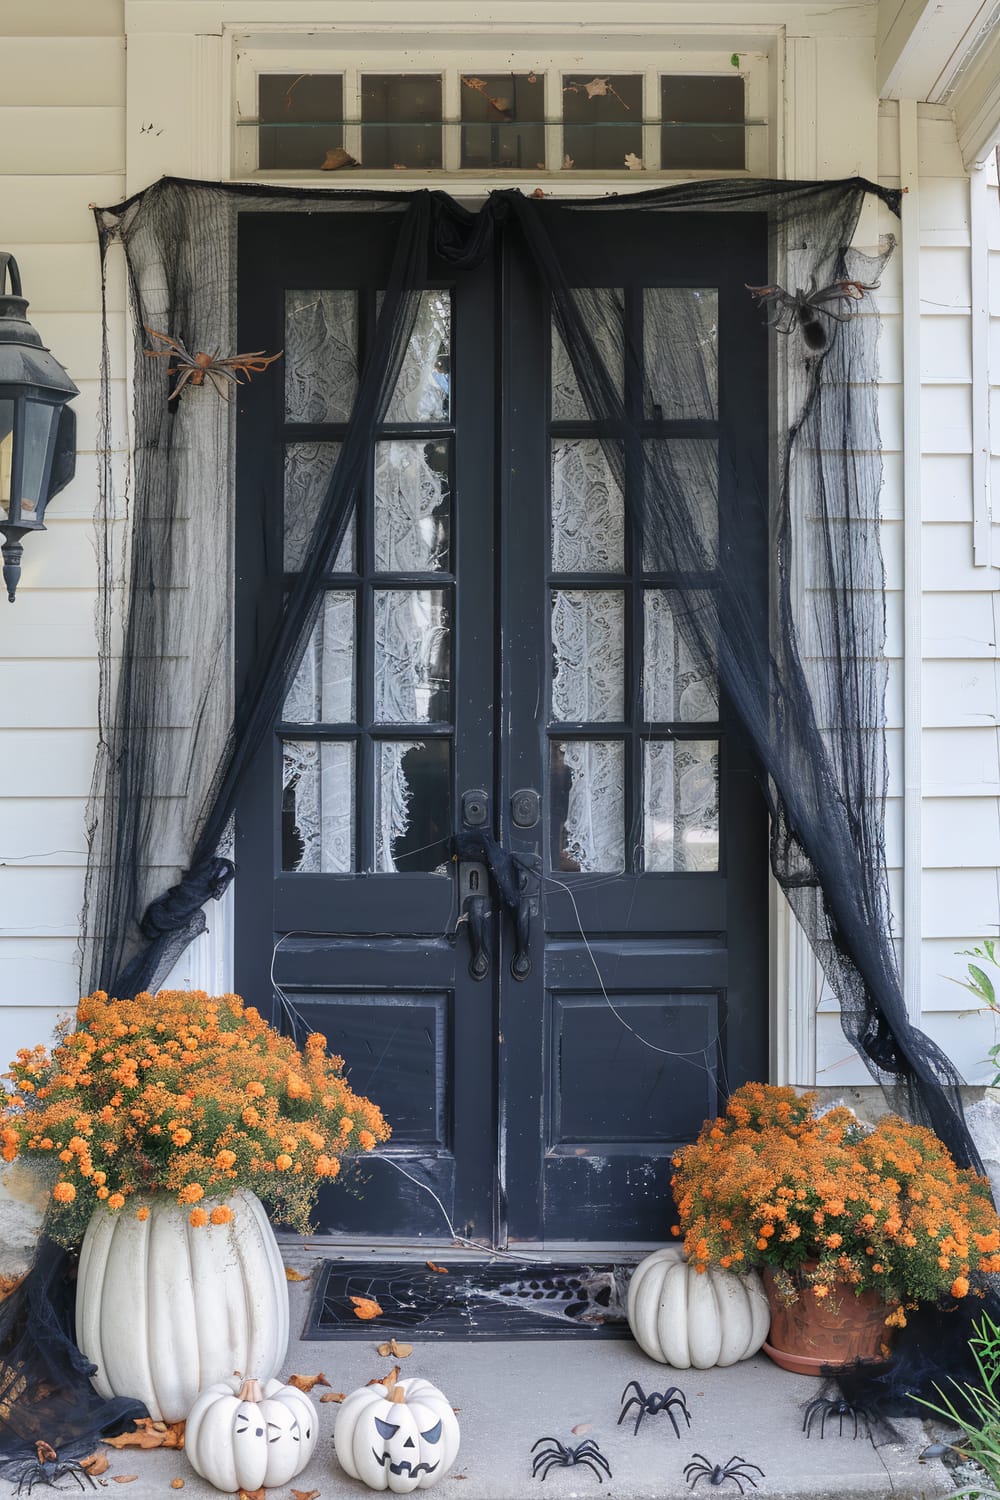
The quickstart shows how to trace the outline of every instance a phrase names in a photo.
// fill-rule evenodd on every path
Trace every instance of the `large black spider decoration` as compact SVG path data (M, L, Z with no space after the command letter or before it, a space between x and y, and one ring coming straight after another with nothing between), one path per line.
M839 280L819 289L815 286L815 278L811 277L808 289L790 292L778 285L746 286L759 305L766 309L766 325L787 336L798 326L805 344L810 351L819 352L828 347L829 333L823 319L841 322L847 321L857 303L869 292L877 288L881 283L865 284L855 280ZM846 311L836 311L830 304L845 303Z
M542 1449L533 1459L532 1476L544 1480L551 1468L587 1465L598 1478L599 1483L603 1484L601 1469L611 1478L612 1472L609 1463L594 1440L586 1439L575 1447L568 1447L551 1437L538 1438L531 1448L532 1454L542 1444L551 1445Z
M700 1453L694 1453L691 1462L684 1468L684 1478L690 1482L692 1491L701 1478L708 1478L710 1485L720 1486L729 1480L736 1484L741 1494L745 1493L740 1479L744 1479L754 1488L758 1487L748 1470L753 1469L763 1478L765 1473L760 1467L749 1463L740 1456L734 1456L725 1465L713 1464Z
M57 1488L59 1479L71 1476L82 1490L86 1488L85 1479L91 1488L97 1488L94 1479L80 1463L72 1460L61 1460L54 1449L46 1442L39 1440L35 1443L36 1457L4 1465L4 1476L12 1482L17 1481L16 1495L30 1494L35 1484L44 1484L49 1487Z
M680 1432L673 1408L678 1407L689 1428L691 1421L684 1392L676 1387L671 1387L664 1393L651 1392L648 1396L636 1380L632 1380L626 1387L620 1399L625 1402L617 1422L619 1426L633 1405L638 1407L633 1436L637 1434L643 1417L647 1414L654 1416L665 1410L671 1421L676 1435L680 1439ZM636 1393L626 1402L625 1398L631 1389Z
M859 1435L859 1419L864 1423L864 1429L860 1435L866 1437L870 1435L870 1423L867 1409L842 1398L832 1398L816 1397L807 1404L804 1415L803 1430L808 1439L811 1434L811 1429L815 1419L820 1417L820 1436L822 1441L825 1435L825 1423L828 1417L839 1419L838 1436L843 1435L844 1419L853 1420L853 1438L857 1439Z

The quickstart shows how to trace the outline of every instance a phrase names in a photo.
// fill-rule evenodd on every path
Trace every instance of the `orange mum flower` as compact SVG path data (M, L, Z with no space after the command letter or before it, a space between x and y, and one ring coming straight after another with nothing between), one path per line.
M136 1210L136 1217L140 1222L144 1222L150 1218L150 1210L147 1205L143 1205Z
M220 1225L228 1223L232 1221L234 1217L232 1209L225 1205L218 1205L212 1209L210 1216L210 1220L213 1225Z
M209 1216L203 1208L194 1208L189 1215L189 1222L194 1227L202 1227L208 1223Z
M64 1181L61 1181L56 1183L52 1191L52 1196L55 1201L61 1203L70 1203L76 1198L76 1189L72 1184Z

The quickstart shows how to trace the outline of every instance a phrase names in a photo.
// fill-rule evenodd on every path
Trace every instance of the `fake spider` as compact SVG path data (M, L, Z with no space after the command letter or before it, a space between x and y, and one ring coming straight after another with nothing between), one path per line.
M637 1434L643 1417L647 1414L654 1416L665 1410L671 1421L678 1440L680 1435L678 1424L672 1408L678 1406L689 1428L691 1421L684 1392L676 1387L671 1387L664 1393L651 1392L648 1396L637 1381L633 1380L627 1385L620 1398L623 1403L630 1389L636 1392L623 1406L618 1421L619 1426L633 1405L638 1407L633 1436Z
M533 1454L540 1444L549 1444L534 1457L531 1476L544 1480L551 1468L585 1465L591 1469L603 1485L602 1468L609 1478L613 1476L609 1463L594 1440L586 1439L575 1447L567 1447L551 1436L537 1439L531 1450Z
M165 358L176 362L168 368L168 377L178 376L176 383L168 396L168 402L176 401L188 381L194 386L201 386L207 377L219 396L228 401L231 397L233 387L249 382L251 375L262 371L282 356L283 350L269 356L260 351L221 358L218 352L212 355L200 351L192 355L180 342L143 324L146 334L168 346L163 349L145 349L143 353L152 358Z
M811 1427L818 1416L821 1420L820 1431L821 1441L825 1435L825 1423L828 1417L839 1419L838 1435L843 1435L844 1418L853 1419L853 1438L857 1439L859 1435L859 1418L864 1422L864 1430L862 1436L870 1436L870 1425L867 1410L862 1406L857 1406L843 1398L833 1398L815 1397L805 1408L803 1430L808 1439L811 1434Z
M851 316L852 306L881 283L865 284L855 280L840 280L817 290L815 278L811 277L807 291L799 289L792 293L778 285L746 286L759 305L766 309L766 325L787 336L798 326L805 344L811 351L820 352L828 346L829 334L822 320L826 318L843 323ZM847 310L838 313L829 304L847 303Z
M741 1494L745 1493L740 1479L744 1479L754 1488L758 1487L748 1471L753 1468L761 1477L765 1477L762 1469L755 1465L749 1464L740 1456L734 1456L724 1465L713 1465L701 1453L694 1453L691 1462L684 1468L684 1478L690 1482L692 1491L701 1478L707 1477L711 1486L720 1486L730 1479L736 1484Z
M4 1477L17 1482L16 1495L30 1494L35 1484L44 1484L49 1487L57 1487L59 1480L67 1476L72 1476L81 1489L86 1489L85 1479L91 1488L97 1488L94 1479L79 1463L71 1460L60 1460L55 1450L46 1442L39 1440L35 1443L36 1459L27 1458L6 1470Z

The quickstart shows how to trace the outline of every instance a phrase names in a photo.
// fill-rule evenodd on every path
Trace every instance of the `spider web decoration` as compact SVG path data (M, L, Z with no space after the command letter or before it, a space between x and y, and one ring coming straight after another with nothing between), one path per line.
M374 1331L444 1341L590 1337L631 1338L625 1313L625 1290L633 1267L622 1264L574 1265L451 1261L447 1274L435 1272L418 1262L383 1264L325 1261L319 1273L302 1338L313 1340L351 1338L370 1341ZM360 1322L354 1314L353 1297L372 1298L384 1311L374 1322Z

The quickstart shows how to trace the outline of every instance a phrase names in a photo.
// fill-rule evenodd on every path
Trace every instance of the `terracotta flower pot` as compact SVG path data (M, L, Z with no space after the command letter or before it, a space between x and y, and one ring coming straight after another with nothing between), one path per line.
M770 1333L762 1348L774 1362L795 1373L821 1375L831 1368L850 1364L858 1360L883 1361L888 1358L893 1329L886 1327L885 1320L891 1309L875 1290L867 1290L858 1297L849 1283L835 1285L825 1298L817 1298L811 1285L803 1285L794 1301L787 1304L776 1287L771 1269L765 1266L762 1276L771 1311Z

